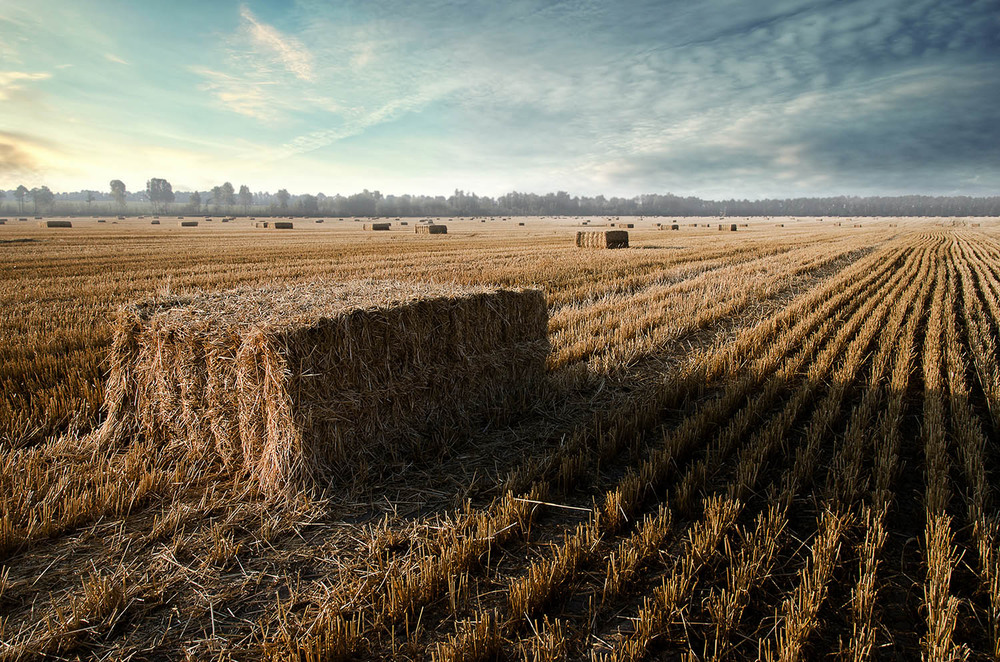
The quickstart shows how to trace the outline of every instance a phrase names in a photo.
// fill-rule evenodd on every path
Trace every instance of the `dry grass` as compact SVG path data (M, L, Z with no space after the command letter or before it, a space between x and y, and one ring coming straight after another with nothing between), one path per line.
M976 229L866 218L861 229L790 219L749 220L736 234L669 218L684 232L660 233L651 218L593 220L633 226L628 251L580 251L565 241L578 219L536 219L528 227L450 218L448 242L428 242L412 233L367 233L349 220L304 225L295 233L254 233L251 220L207 224L194 234L129 218L114 226L84 219L57 237L28 224L0 226L0 354L0 658L550 660L579 659L813 659L829 651L843 658L992 659L1000 649L1000 570L996 495L1000 245L991 220ZM547 388L493 412L433 447L415 443L408 454L361 452L335 491L293 491L277 503L241 478L244 442L223 433L236 422L222 392L239 393L236 368L264 365L241 350L247 338L302 338L301 330L356 321L359 337L420 338L503 395L518 390L477 366L489 343L472 331L455 350L457 310L377 330L364 321L367 305L350 314L316 306L314 284L369 279L430 283L439 292L543 289L533 317L513 325L548 332ZM363 350L335 371L314 361L324 342L279 342L270 382L294 396L292 375L336 373L357 386L350 421L367 440L389 422L378 394L410 394L382 374L387 354ZM476 402L469 385L425 401ZM160 304L139 308L111 323L118 307L151 297ZM469 312L499 339L503 323ZM122 371L143 372L127 398ZM144 359L120 350L131 342L145 347ZM311 367L287 368L292 353Z

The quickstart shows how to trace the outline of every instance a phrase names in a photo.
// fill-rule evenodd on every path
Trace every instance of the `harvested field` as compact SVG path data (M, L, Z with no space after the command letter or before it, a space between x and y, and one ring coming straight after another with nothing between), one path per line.
M374 242L355 223L330 223L268 238L240 223L183 233L133 220L99 227L89 219L56 236L32 225L0 226L0 461L0 659L480 659L820 659L995 659L1000 653L1000 577L997 482L1000 474L1000 237L995 219L976 219L981 228L941 227L942 219L865 219L860 229L785 219L748 219L744 232L716 232L710 225L670 234L637 223L627 251L580 251L566 240L580 219L532 220L531 231L454 221L447 243L400 232ZM218 450L229 406L176 408L210 384L238 385L240 378L209 362L297 329L364 319L322 307L339 299L314 284L370 278L443 292L543 289L547 354L545 387L502 415L488 415L441 443L397 456L360 453L334 482L277 498L246 480L247 470ZM358 331L390 342L422 339L445 361L474 360L490 346L481 337L438 328L452 316L404 332ZM297 398L294 381L330 379L317 342L293 345L308 369L272 371L272 383ZM105 393L105 368L141 370L142 405ZM386 354L361 354L359 376L394 370ZM348 410L351 425L394 405L359 401ZM378 388L377 378L367 394L445 400L403 388ZM131 338L148 353L141 361L113 351ZM153 382L176 394L152 397Z

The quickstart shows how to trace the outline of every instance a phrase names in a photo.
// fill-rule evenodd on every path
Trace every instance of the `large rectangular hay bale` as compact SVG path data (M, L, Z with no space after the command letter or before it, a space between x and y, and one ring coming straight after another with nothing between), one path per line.
M270 223L267 221L258 221L254 223L255 228L268 228Z
M289 221L274 221L274 229L294 229L293 222Z
M624 230L607 230L603 231L578 231L576 234L576 246L590 248L605 248L609 249L622 248L627 248L629 244L628 232Z
M367 231L387 231L391 229L391 223L365 223L362 228Z
M193 220L186 220L178 222L180 227L196 227L199 225L199 221Z
M548 350L546 301L541 291L493 289L380 281L362 281L344 284L321 282L153 299L121 308L115 321L106 399L107 420L102 432L108 443L119 443L138 433L161 448L162 452L215 460L260 485L266 493L281 493L350 477L359 466L375 467L428 451L428 444L446 444L485 421L504 421L535 401L543 383Z
M40 221L38 224L39 227L56 228L72 228L72 222L67 220L47 220L45 221Z
M447 226L439 224L430 224L426 225L414 225L415 233L420 234L447 234Z

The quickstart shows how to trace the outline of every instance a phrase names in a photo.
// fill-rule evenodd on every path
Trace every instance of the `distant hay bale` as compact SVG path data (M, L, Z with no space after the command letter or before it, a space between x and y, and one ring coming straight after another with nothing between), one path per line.
M44 218L41 216L35 216L34 219L37 220L41 220Z
M159 225L161 224L159 220L158 220L155 219L150 221L151 225Z
M231 219L227 218L223 218L222 220L221 218L221 223L226 223L230 222Z
M381 222L379 223L367 223L363 225L363 229L367 231L389 231L391 228L391 223L385 222Z
M67 220L47 220L45 221L40 221L38 224L39 227L48 228L72 228L72 222Z
M353 476L359 466L378 466L427 455L432 444L441 449L480 425L503 423L536 401L543 385L548 348L546 300L540 290L508 290L381 281L362 281L344 284L323 282L163 297L120 308L114 323L102 440L109 445L124 443L138 435L154 443L165 456L217 462L274 495Z
M679 224L672 224L670 227L671 230L679 230Z
M620 227L622 227L630 229L634 228L634 224L632 223L627 223L623 224L619 224Z
M118 217L117 215L117 220L125 220L125 216L121 215L119 215Z
M889 222L888 227L893 228L897 227L899 225L896 223L890 223Z
M784 224L780 223L775 225L777 226L775 227L784 227Z
M981 227L981 223L971 223L970 227L974 228L978 228Z
M269 222L267 221L259 221L254 224L256 228L268 228L269 226Z
M320 224L324 223L324 219L317 219L316 218L315 223Z
M629 241L628 232L624 230L608 230L602 231L576 232L576 246L588 248L605 248L609 249L626 248L629 246Z
M439 224L429 224L425 225L418 225L414 226L415 232L417 234L447 234L447 226Z
M106 219L99 219L98 218L97 223L106 223Z
M862 226L862 224L858 223L856 223L852 225L854 226L852 227L857 228L861 228Z
M525 223L523 222L518 222L518 226L525 226Z
M182 216L178 216L177 218L178 220L182 220L186 217Z
M737 224L718 224L718 231L737 231Z
M23 222L27 222L28 220L29 219L25 217L22 217L18 218L18 221Z
M399 221L399 224L402 226L407 226L408 224L408 222L406 221Z
M196 227L199 225L199 221L193 220L180 221L179 226L182 227Z
M274 221L274 229L294 229L293 222L289 221Z
M7 219L4 219L0 218L0 225L5 225L7 221Z

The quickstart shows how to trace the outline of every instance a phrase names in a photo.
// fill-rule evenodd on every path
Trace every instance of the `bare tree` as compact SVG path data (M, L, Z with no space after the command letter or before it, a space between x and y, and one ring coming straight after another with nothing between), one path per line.
M111 193L120 211L124 211L126 204L126 199L127 191L124 183L120 180L115 179L110 182L110 187Z
M280 189L276 194L279 204L279 208L283 210L287 208L290 197L289 192L285 189Z
M54 195L50 189L46 186L41 186L43 187L31 189L30 193L33 203L35 215L39 213L39 208L51 210L51 208L54 203Z
M19 185L15 191L15 198L18 202L19 213L24 213L24 201L26 196L28 195L29 191L24 185Z
M225 182L220 188L222 197L222 202L226 205L227 213L229 213L229 209L235 202L235 194L233 185L229 182Z
M244 215L249 215L249 209L253 202L253 195L246 184L240 186L239 193L239 201L243 208Z
M172 189L172 185L165 179L153 178L147 181L147 195L155 210L166 211L168 205L175 200L175 195Z

